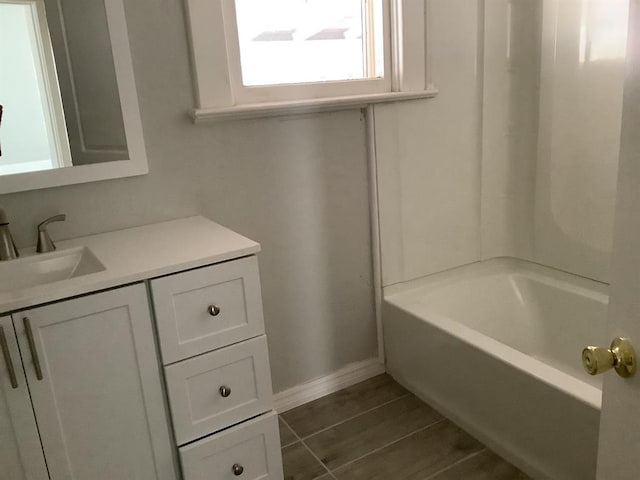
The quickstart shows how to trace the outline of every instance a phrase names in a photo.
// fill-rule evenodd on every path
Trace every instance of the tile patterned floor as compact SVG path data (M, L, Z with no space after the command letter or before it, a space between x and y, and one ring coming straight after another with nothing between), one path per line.
M400 386L389 375L381 375L286 412L280 416L280 431L285 474L285 480L524 480L530 478L490 451L479 442Z

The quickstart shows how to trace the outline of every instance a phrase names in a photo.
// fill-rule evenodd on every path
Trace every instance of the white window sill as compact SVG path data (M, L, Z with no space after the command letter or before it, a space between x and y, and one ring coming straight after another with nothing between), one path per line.
M314 99L276 102L240 105L217 108L201 108L192 110L191 114L195 124L210 121L262 118L269 117L284 116L351 109L356 108L363 108L371 104L429 98L435 97L438 93L437 88L431 87L423 91L409 92L397 92Z

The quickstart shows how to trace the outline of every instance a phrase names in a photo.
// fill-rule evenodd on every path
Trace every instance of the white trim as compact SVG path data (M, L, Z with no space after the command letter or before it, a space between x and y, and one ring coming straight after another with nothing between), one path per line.
M192 110L191 115L195 123L200 123L205 121L272 117L342 110L358 108L364 108L371 104L402 101L434 97L438 94L438 90L432 87L423 91L411 92L390 92L376 94L302 100L279 102L260 103L213 108L199 108Z
M44 1L30 1L34 25L36 34L33 40L38 50L38 59L40 63L39 79L44 94L42 99L43 103L43 110L48 117L47 129L50 137L51 149L56 152L55 164L51 162L53 168L67 167L72 165L71 152L67 134L64 110L60 93L55 62L47 22Z
M135 170L144 173L148 173L148 166L136 86L125 12L123 0L105 0L105 4L113 58L122 112L129 157L126 161L137 164Z
M0 194L45 188L117 178L141 175L149 173L139 108L123 0L104 0L107 17L116 76L118 86L129 155L129 159L36 172L0 176Z
M274 408L279 414L304 404L358 383L385 372L385 366L376 358L350 364L333 373L291 388L274 395Z
M435 89L430 85L428 73L427 35L426 31L428 7L425 0L384 0L384 30L385 71L383 78L345 81L258 87L243 87L241 79L240 53L233 0L185 0L191 44L191 52L197 103L193 116L197 121L203 119L248 118L313 112L343 108L362 107L377 101L394 101L383 95L402 93L414 98L434 97ZM365 97L376 99L364 102ZM318 103L321 99L328 103Z
M372 274L374 294L374 302L378 348L378 358L381 363L385 364L385 355L382 316L382 300L383 296L382 275L382 261L379 210L378 177L376 146L375 109L375 105L370 105L365 109L366 123L367 161L368 165L369 183L370 228L372 252Z
M233 100L229 76L229 63L227 41L221 0L185 0L185 4L188 28L191 47L191 62L194 76L193 80L195 89L197 105L201 108L210 107L220 107L233 105Z
M269 102L304 101L308 99L346 97L352 96L381 94L391 91L389 82L384 78L375 78L371 79L363 79L328 81L313 83L284 84L268 86L233 86L235 104L245 104Z
M82 183L147 174L148 167L130 160L121 160L89 165L85 165L34 172L0 176L0 194L40 189Z
M426 75L425 80L426 90L433 89L434 85L432 79L432 71L431 67L432 63L431 59L432 55L432 52L430 48L431 42L431 23L432 19L431 10L431 0L426 0L424 11L424 41L423 50L425 70Z
M428 89L427 55L426 51L427 47L426 38L427 34L426 25L426 1L404 0L395 0L393 5L392 24L393 31L392 40L394 41L392 59L394 63L393 75L394 91L415 91Z

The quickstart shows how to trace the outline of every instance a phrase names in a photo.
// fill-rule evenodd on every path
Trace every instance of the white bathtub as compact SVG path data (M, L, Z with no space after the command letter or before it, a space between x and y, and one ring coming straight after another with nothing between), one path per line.
M582 370L580 353L586 344L606 345L605 321L608 298L606 285L559 271L515 259L495 259L462 267L414 281L385 288L383 310L384 338L389 372L402 384L534 477L564 480L595 478L601 394L601 377L590 377Z

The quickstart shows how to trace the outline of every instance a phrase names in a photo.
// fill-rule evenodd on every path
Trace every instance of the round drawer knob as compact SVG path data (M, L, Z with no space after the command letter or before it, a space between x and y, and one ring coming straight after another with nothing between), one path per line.
M235 476L239 476L243 474L244 470L244 468L239 464L234 464L232 468L233 473Z
M231 389L227 386L221 386L219 390L220 394L223 398L225 398L229 397L231 393Z
M217 316L220 312L221 311L219 306L215 305L210 305L208 308L208 313L212 316Z

